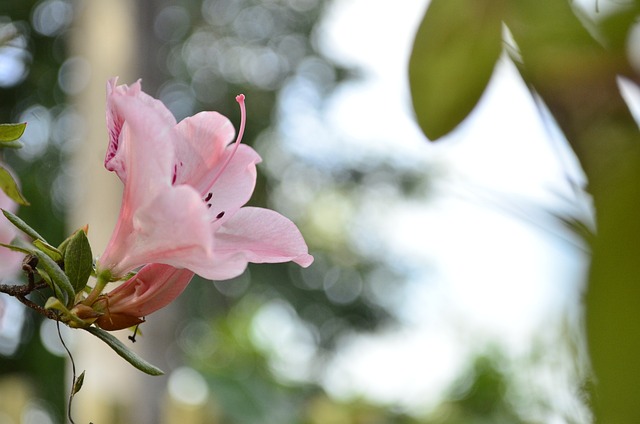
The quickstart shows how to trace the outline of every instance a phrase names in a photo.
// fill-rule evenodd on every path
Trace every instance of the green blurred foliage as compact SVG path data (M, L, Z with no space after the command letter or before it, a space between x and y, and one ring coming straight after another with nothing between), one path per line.
M23 193L30 202L30 206L21 208L18 214L47 239L62 241L65 230L64 224L65 214L62 167L66 153L65 141L61 131L69 111L66 105L66 96L58 84L59 71L66 58L66 44L65 33L71 20L58 21L58 25L46 26L46 14L51 12L52 2L25 0L7 0L0 3L0 59L5 71L0 77L0 122L20 122L29 121L27 132L20 140L25 146L24 150L3 152L5 160L19 178ZM64 415L66 369L64 358L54 355L44 348L39 336L41 317L27 312L23 327L21 340L17 350L11 357L0 357L0 376L21 376L29 383L35 396L43 401L47 410L57 422L62 422ZM49 293L41 293L45 300ZM70 7L70 2L60 3Z
M635 398L640 382L640 368L637 359L640 354L640 334L637 330L640 314L637 302L640 297L638 278L640 274L640 229L637 218L640 207L640 150L638 127L620 93L619 78L624 77L638 83L637 73L638 45L631 36L640 12L640 2L606 2L606 13L599 10L598 3L587 3L588 10L580 9L577 2L550 0L505 0L494 3L502 7L499 17L510 35L505 38L506 51L519 69L534 98L544 102L577 156L588 179L586 190L592 198L596 216L597 236L591 240L592 262L585 303L590 357L595 377L595 391L592 402L598 423L635 423L640 421L640 407ZM473 27L460 25L467 15L441 14L438 20L434 15L439 9L429 7L423 26L435 21L447 28L439 31L420 28L415 46L423 50L413 52L413 57L437 53L422 47L436 44L419 38L442 36L450 28L456 28L455 38L464 39L478 31ZM412 92L416 112L423 128L442 128L445 133L456 127L420 105L440 100L437 92L425 90L413 83ZM468 104L474 104L478 96L476 86L461 91L456 81L440 77L441 89L462 97L458 102L454 114L457 125L469 112ZM488 52L479 60L474 56L447 52L445 57L457 57L457 61L449 63L450 72L472 68L479 62L490 62L495 56ZM420 75L446 75L436 64L420 61ZM464 52L467 47L448 44L450 48L456 48ZM575 217L564 222L576 223Z

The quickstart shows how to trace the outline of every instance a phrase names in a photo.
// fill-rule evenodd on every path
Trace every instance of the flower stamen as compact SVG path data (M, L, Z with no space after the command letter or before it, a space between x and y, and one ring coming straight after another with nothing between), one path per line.
M228 165L235 154L241 142L244 133L246 121L246 115L245 98L244 94L240 94L236 96L236 101L239 103L241 112L241 121L240 126L236 140L234 141L234 145L233 150L223 165L213 179L212 187L218 179L222 174Z

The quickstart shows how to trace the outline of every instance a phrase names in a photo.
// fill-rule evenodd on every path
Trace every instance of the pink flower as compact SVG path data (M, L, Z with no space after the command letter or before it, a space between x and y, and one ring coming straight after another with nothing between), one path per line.
M233 144L234 128L227 118L215 112L203 112L177 123L162 103L142 92L139 81L131 86L116 86L116 78L108 82L107 121L110 139L105 162L107 169L114 171L124 183L123 201L115 230L97 265L98 275L105 273L115 279L145 264L160 263L190 270L208 279L223 280L242 274L248 262L267 263L293 261L305 267L313 262L300 231L290 220L271 210L244 206L252 194L256 179L256 165L261 159L251 147L240 144L245 122L244 95L237 96L242 112L242 123L237 141Z
M134 276L107 294L101 297L92 305L94 310L102 314L95 322L102 328L109 331L127 328L143 322L144 317L164 307L180 295L192 279L194 273L186 269L178 269L168 265L160 264L151 264L145 266Z

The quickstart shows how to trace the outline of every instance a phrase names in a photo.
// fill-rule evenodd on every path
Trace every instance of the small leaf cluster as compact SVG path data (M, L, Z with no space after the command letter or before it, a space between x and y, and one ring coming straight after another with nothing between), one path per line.
M46 301L45 309L59 311L61 320L71 327L84 329L107 344L121 357L138 369L150 375L162 375L163 371L149 363L135 354L116 338L107 332L91 324L100 315L82 303L90 289L88 285L90 277L95 275L95 271L92 251L87 236L88 227L80 228L56 247L49 243L35 230L17 216L6 210L1 210L6 218L28 237L32 239L30 243L21 238L14 239L11 244L0 244L5 247L25 254L24 269L29 278L29 284L34 286L44 282L55 294Z
M7 210L1 210L4 215L24 236L16 237L10 244L0 243L0 247L7 248L24 254L23 269L27 275L29 292L42 287L49 287L54 294L46 302L43 309L36 306L47 313L47 317L64 322L71 327L84 329L104 342L133 366L150 375L163 375L162 370L145 361L130 350L116 338L105 331L91 324L101 315L84 302L92 289L88 284L90 278L96 276L92 250L87 236L88 226L77 230L57 246L50 243L34 229L19 217ZM17 124L0 124L0 148L18 149L23 145L18 140L23 134L26 128L26 122ZM16 203L25 206L30 205L20 191L18 184L10 172L0 164L0 188ZM82 385L84 373L75 381L72 396L79 391Z
M26 128L26 123L19 123L15 124L0 124L0 148L6 148L17 149L23 146L18 140L23 134ZM25 199L20 190L16 181L11 173L4 167L0 163L0 189L6 193L8 197L18 204L26 206L30 203Z
M29 242L21 237L15 238L11 244L0 244L5 247L26 254L24 263L30 266L24 269L28 276L30 285L42 281L51 288L54 294L45 307L56 309L66 313L70 310L86 289L88 281L93 273L93 257L87 235L87 228L82 228L76 231L59 245L55 247L43 238L40 234L21 219L9 211L1 210L6 218L33 241ZM69 314L69 319L78 326L83 327L91 324Z

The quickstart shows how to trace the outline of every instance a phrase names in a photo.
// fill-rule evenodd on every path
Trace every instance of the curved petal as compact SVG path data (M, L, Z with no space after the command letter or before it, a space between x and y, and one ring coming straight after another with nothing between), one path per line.
M172 168L174 157L173 141L179 136L171 122L166 122L163 116L138 97L128 98L114 98L114 103L126 118L120 137L122 141L120 151L124 156L127 172L121 208L116 228L104 253L98 262L99 270L109 269L113 277L121 276L132 269L146 263L157 262L170 255L178 255L172 260L179 265L186 254L194 257L188 261L210 257L212 238L208 229L210 220L208 211L199 194L190 186L172 186Z
M222 115L216 112L202 112L190 117L186 118L176 125L176 131L182 135L180 142L176 146L176 162L178 167L175 184L188 184L194 186L203 196L210 183L207 178L210 171L220 164L223 159L223 154L226 146L233 141L235 131L230 121Z
M225 163L227 155L233 155L226 167L213 183L207 190L212 195L209 202L212 206L211 211L212 216L217 216L224 211L224 218L218 222L220 224L231 217L243 206L249 201L254 190L257 176L256 164L261 161L260 156L249 146L240 144L234 154L231 145L225 151ZM217 176L224 164L220 164L209 173Z
M126 121L130 118L129 111L122 109L122 105L127 103L134 99L139 104L143 104L146 110L150 110L168 125L173 126L176 124L175 118L162 102L148 95L141 90L141 84L140 79L130 86L124 85L116 86L118 78L114 77L107 82L107 105L106 114L107 126L109 137L109 142L105 156L104 166L110 171L114 171L124 183L126 179L126 167L124 158L121 149L121 137L122 129ZM124 102L120 99L126 98Z
M145 266L134 276L107 294L109 300L107 306L110 313L131 315L137 317L143 317L164 307L178 297L188 285L194 275L192 271L185 269L179 269L163 264L150 264Z
M295 224L285 217L272 210L252 207L246 207L241 209L221 226L214 234L214 259L208 262L196 264L190 268L202 277L213 280L226 280L240 275L246 268L249 262L256 263L276 263L293 261L304 267L309 266L313 261L313 257L308 254L308 248Z
M146 204L136 209L131 220L130 231L125 231L130 227L123 225L117 229L104 253L98 260L98 270L109 269L112 277L119 277L142 265L155 262L169 264L179 267L190 268L195 264L210 261L213 256L212 250L213 238L210 232L208 212L199 195L193 188L187 186L169 187L150 200Z

